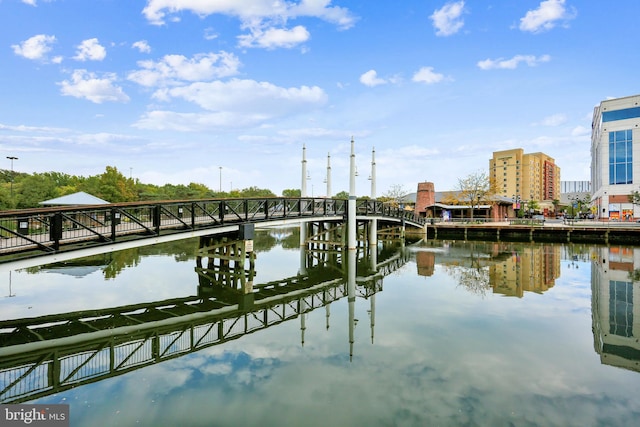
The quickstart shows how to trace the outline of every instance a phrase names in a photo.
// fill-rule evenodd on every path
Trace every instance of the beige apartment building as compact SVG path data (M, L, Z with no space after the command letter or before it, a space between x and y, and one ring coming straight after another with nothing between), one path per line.
M524 202L530 200L536 200L542 209L547 209L551 208L553 200L560 199L560 169L555 163L554 159L542 152L525 154L523 149L514 149L494 152L489 162L489 176L493 183L498 194L507 197L518 198Z

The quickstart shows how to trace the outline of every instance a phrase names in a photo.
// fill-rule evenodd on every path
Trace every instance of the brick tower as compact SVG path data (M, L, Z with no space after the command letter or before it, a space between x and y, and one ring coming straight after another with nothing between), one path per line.
M426 206L432 206L435 202L435 194L434 183L430 182L423 182L418 184L416 198L415 213L419 216L426 217Z

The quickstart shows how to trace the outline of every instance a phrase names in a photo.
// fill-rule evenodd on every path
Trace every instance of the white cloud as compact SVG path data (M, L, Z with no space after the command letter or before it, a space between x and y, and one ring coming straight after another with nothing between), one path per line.
M81 61L85 61L90 60L99 61L103 60L106 56L106 51L104 47L100 45L97 38L90 39L84 40L81 44L77 46L77 53L74 59Z
M227 82L218 81L212 82L199 82L183 87L167 88L156 91L153 97L161 101L168 101L174 98L179 98L195 104L207 111L200 113L183 113L157 110L147 113L136 123L136 127L148 129L188 131L204 130L218 128L239 128L245 126L258 126L273 118L308 111L325 104L327 100L325 92L321 88L304 86L288 88L279 87L270 83L247 80L233 79Z
M137 41L132 44L132 47L138 49L140 52L145 53L149 53L151 52L151 48L146 40L139 40L141 41Z
M88 71L80 69L74 71L69 82L67 79L59 83L63 95L86 99L99 104L105 102L126 102L130 99L123 91L121 87L115 85L116 77L114 74L105 74L102 78L98 78L94 73L86 72Z
M574 136L580 136L591 135L591 129L583 126L577 126L572 130L571 135Z
M444 75L437 73L433 72L433 67L423 67L415 73L411 81L429 84L434 84L443 81L446 77Z
M555 27L557 21L573 19L575 16L575 12L569 12L565 7L565 0L545 0L540 3L538 9L528 11L524 17L520 21L520 30L536 33L549 30Z
M194 103L207 110L216 111L257 112L266 116L272 116L280 114L295 112L300 108L306 106L312 107L324 104L327 99L325 92L317 86L311 87L306 86L287 88L279 87L271 83L248 80L233 79L227 82L218 81L210 82L199 82L186 86L159 91L158 98L181 98Z
M464 1L458 1L454 3L447 3L442 8L435 10L433 14L430 17L436 30L436 35L441 36L447 36L452 35L459 31L464 26L464 21L460 18L463 13L465 4Z
M278 48L291 48L297 45L305 42L310 38L310 34L305 27L299 25L290 30L281 28L270 28L265 30L257 29L252 29L250 35L242 35L238 37L240 47L255 47L271 49Z
M152 24L163 25L168 15L173 15L185 11L189 11L203 17L215 14L221 14L238 18L241 23L241 28L250 32L238 37L240 47L265 48L269 49L280 48L290 48L305 42L311 37L308 31L304 26L299 25L290 29L285 26L288 20L299 18L317 18L334 24L343 29L348 29L354 25L355 19L348 9L337 6L331 6L331 0L301 0L297 2L265 0L245 0L241 2L226 0L188 0L179 2L170 0L148 0L147 6L143 9L143 14ZM208 39L211 33L207 31L204 36Z
M170 85L174 85L180 82L193 82L237 75L240 64L239 59L233 54L222 51L218 54L212 53L195 54L191 59L181 55L166 55L159 61L146 60L137 62L141 69L130 73L127 78L141 85L149 87Z
M373 87L379 85L386 84L387 82L386 80L378 77L376 71L372 69L368 71L360 76L360 82L366 86Z
M36 0L20 0L25 4L33 6L37 6Z
M224 128L235 128L239 129L244 127L255 126L267 119L267 116L256 114L246 114L235 112L216 112L194 113L182 113L170 111L157 110L146 113L132 126L142 129L163 130L170 130L184 132L193 132Z
M56 36L41 34L32 37L24 41L18 45L12 45L15 54L33 60L46 60L47 54L52 49L51 45L56 41Z
M285 1L261 0L246 0L242 1L224 0L188 0L184 1L162 0L148 0L147 6L143 10L144 15L152 24L163 25L167 14L179 13L183 11L189 11L201 16L206 16L214 14L221 14L238 17L245 25L254 25L263 21L285 22L289 19L304 17L315 17L335 24L343 28L350 28L356 20L346 8L335 6L330 6L332 0L302 0L297 3Z
M217 33L213 30L215 29L209 27L204 30L204 36L205 40L213 40L219 37Z
M541 122L537 123L538 125L545 126L550 126L552 127L561 125L567 122L569 118L565 115L567 114L558 113L550 116L545 117Z
M550 61L551 57L548 55L544 55L537 57L533 55L517 55L510 59L505 59L501 58L495 59L488 59L478 62L477 66L483 70L498 69L516 69L520 63L526 63L527 65L532 67L542 63Z

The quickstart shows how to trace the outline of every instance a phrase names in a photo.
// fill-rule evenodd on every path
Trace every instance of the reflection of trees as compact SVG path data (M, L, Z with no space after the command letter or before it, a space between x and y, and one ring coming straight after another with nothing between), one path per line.
M278 244L278 239L272 235L268 232L256 231L254 234L254 252L258 253L261 252L266 252L270 250Z
M459 247L455 244L451 244L450 248L454 254L456 250L461 250L461 252L442 264L446 273L455 279L458 283L469 291L484 297L488 291L492 290L490 266L510 255L510 249L514 246L506 246L500 243L486 242L467 242Z
M444 266L445 272L455 279L458 283L469 291L484 297L488 291L492 289L490 281L490 271L488 266L483 266L481 260L472 256L469 266L457 264L445 264Z
M167 256L173 256L176 262L184 262L195 259L199 246L198 238L191 238L166 243L121 250L106 254L102 254L71 260L67 262L27 268L28 273L35 274L46 268L56 267L101 266L105 279L112 279L126 269L138 265L143 257L158 255ZM265 252L270 250L279 243L279 239L268 231L257 231L254 235L254 252ZM287 229L287 236L282 241L284 247L286 243L292 248L299 249L299 231L295 228Z

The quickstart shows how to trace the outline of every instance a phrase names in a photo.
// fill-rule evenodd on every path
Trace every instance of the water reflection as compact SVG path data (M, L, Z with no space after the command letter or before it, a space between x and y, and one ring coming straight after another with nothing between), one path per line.
M437 262L462 286L475 293L482 295L490 292L507 296L523 297L524 292L542 293L554 286L556 279L560 277L561 246L545 245L534 245L520 246L508 243L492 242L450 242L430 241L416 250L416 262L419 275L431 276Z
M364 256L360 261L366 274L356 278L357 265L356 252L350 252L348 268L340 264L339 257L325 258L325 262L317 262L322 257L312 256L304 257L311 263L304 266L305 274L254 285L255 255L252 242L224 235L200 238L195 257L195 271L197 275L197 294L189 296L145 303L0 321L0 402L19 402L59 392L114 376L240 338L244 335L268 328L296 318L300 318L301 341L304 346L306 314L320 307L326 307L328 330L330 304L346 296L349 304L349 351L352 358L354 345L353 333L357 320L354 316L354 303L356 296L370 298L382 289L382 278L408 262L403 251L391 250L387 247L379 264L374 265ZM112 271L104 262L107 257L117 264L131 265L121 257L102 256L62 265L47 266L39 269L42 274L54 272L75 277L82 277L99 268ZM371 298L371 336L373 341L375 300ZM139 255L137 251L131 253L133 259Z
M212 242L188 241L175 248L144 248L96 260L97 271L78 278L61 273L76 266L51 266L14 273L13 296L0 301L0 352L1 401L74 402L75 425L87 425L97 410L112 425L144 419L146 424L247 425L429 425L625 425L636 418L640 405L633 397L638 391L639 335L637 306L640 259L637 248L432 241L404 248L379 245L376 264L361 250L353 259L298 252L300 241L295 228L256 234L254 261L239 246L224 253ZM41 306L44 298L53 303L57 291L65 301L40 316L29 316L30 310L14 307ZM94 291L93 300L73 301L81 283ZM59 277L59 288L47 284ZM48 382L51 376L60 378L57 385ZM19 326L16 318L29 318ZM101 289L98 277L108 285Z
M639 248L619 247L603 247L595 249L592 254L592 313L595 351L600 355L601 363L640 372L640 290L638 286L640 275L640 252Z

